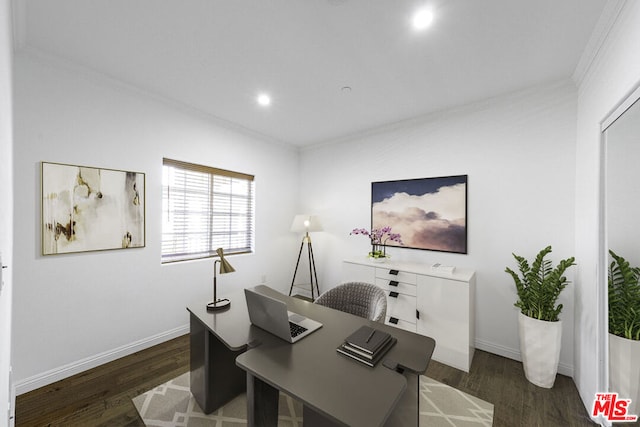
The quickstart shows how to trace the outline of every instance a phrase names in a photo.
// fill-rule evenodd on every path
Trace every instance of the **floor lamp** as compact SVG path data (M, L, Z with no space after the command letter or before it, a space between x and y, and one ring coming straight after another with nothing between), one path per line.
M291 296L295 281L303 249L306 244L308 250L309 272L310 276L311 298L313 302L319 293L317 276L312 245L309 232L322 231L322 227L317 216L304 214L295 216L291 228L291 232L304 232L305 234L302 240L290 289L289 294ZM315 291L317 295L314 292L314 282L315 284Z

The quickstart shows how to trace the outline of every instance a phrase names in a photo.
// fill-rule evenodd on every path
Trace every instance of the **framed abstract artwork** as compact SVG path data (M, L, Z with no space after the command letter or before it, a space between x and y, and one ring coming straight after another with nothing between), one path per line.
M41 168L41 200L42 254L46 255L140 247L145 247L145 173L43 162Z
M388 240L387 246L398 246L419 249L467 254L467 175L453 176L378 182L372 182L372 207L371 212L372 230L391 226L392 232L401 234L402 244Z

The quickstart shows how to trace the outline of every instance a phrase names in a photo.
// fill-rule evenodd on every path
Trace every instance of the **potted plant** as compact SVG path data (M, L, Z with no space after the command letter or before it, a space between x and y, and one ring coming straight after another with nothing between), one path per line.
M562 321L558 318L564 305L556 303L561 292L569 283L564 275L565 271L574 264L574 257L563 260L553 269L551 261L544 258L553 251L550 245L539 252L531 265L523 257L513 254L518 264L521 277L508 267L504 270L513 277L517 291L518 299L514 305L520 309L518 320L519 326L520 347L524 370L526 378L535 385L546 388L551 388L554 383L558 367L561 344Z
M640 268L631 266L624 258L609 250L612 261L609 266L608 275L609 343L609 391L617 392L620 398L632 399L627 409L629 414L637 414L640 409Z
M363 228L358 229L358 228L353 229L350 235L362 235L366 236L370 239L372 246L372 251L368 253L368 257L372 258L375 261L384 261L388 256L386 253L386 242L390 240L398 243L402 245L402 240L400 234L391 232L391 227L385 226L386 227L372 229L371 232Z

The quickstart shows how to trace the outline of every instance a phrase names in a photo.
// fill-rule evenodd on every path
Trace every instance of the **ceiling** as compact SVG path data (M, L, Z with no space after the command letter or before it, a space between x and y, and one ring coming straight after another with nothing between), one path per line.
M14 0L20 47L47 53L196 109L271 140L302 146L332 141L422 115L536 85L572 77L607 0L226 0ZM425 4L435 12L432 26L420 32L411 29L411 14ZM268 92L273 100L267 109L254 101L259 92Z

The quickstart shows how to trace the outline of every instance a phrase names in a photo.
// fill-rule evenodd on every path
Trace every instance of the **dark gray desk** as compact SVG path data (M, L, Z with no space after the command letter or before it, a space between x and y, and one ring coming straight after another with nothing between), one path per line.
M246 390L246 375L244 371L235 365L235 358L246 350L247 344L253 340L251 325L249 320L243 291L229 296L232 306L226 310L218 312L207 312L205 303L191 304L186 308L190 313L190 385L191 391L202 410L207 414L211 413Z
M277 424L277 392L281 390L303 402L305 426L319 425L324 426L339 425L362 426L389 425L417 425L418 407L418 375L425 372L435 346L433 339L367 320L281 294L267 287L260 287L261 292L287 302L288 309L323 323L322 328L293 345L250 325L242 292L233 297L231 310L219 313L207 313L204 306L190 306L192 335L191 362L192 392L205 412L210 412L226 402L227 396L211 398L218 388L230 388L234 396L242 392L243 371L234 366L239 372L229 368L228 362L235 357L235 363L247 372L246 379L249 425L269 426ZM388 369L380 363L373 369L338 354L335 349L349 334L364 324L390 332L398 341L385 357L397 365L397 370ZM232 378L222 375L222 371L235 373Z

